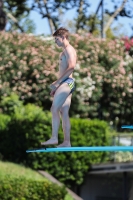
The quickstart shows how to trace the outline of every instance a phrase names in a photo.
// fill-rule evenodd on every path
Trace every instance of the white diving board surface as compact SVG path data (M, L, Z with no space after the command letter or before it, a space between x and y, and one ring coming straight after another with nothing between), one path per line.
M26 150L27 153L38 152L78 152L76 151L81 152L85 152L90 151L88 152L95 151L106 151L110 152L115 151L133 151L133 146L98 146L96 147L62 147L58 148L58 147L53 148L49 148L45 147L45 148Z

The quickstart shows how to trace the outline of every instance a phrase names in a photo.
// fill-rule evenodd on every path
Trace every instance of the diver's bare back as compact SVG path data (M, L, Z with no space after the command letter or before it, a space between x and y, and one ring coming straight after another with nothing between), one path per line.
M66 54L66 49L64 49L64 51L60 54L59 61L59 78L64 74L68 67L68 62ZM67 45L69 46L65 48L70 48L71 52L72 55L73 53L73 59L75 59L75 66L76 64L76 59L77 57L75 49L70 45ZM73 78L72 74L68 77Z

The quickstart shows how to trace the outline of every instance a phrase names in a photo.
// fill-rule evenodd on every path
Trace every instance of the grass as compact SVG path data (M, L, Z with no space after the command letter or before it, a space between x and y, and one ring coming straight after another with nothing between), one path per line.
M24 177L27 179L36 180L45 180L50 181L44 177L37 172L29 168L24 167L24 166L9 162L4 162L0 161L0 177L2 178L6 177L10 177L10 176L15 178ZM73 198L68 194L66 195L64 200L73 200Z
M17 177L24 177L28 179L39 180L48 180L37 172L29 168L27 168L23 166L16 164L8 162L4 162L0 161L0 177L6 176L10 177L8 176Z

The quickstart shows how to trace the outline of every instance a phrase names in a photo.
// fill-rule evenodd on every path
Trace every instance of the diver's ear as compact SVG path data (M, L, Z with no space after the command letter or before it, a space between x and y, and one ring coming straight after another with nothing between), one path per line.
M66 39L64 38L66 37L62 36L62 40Z

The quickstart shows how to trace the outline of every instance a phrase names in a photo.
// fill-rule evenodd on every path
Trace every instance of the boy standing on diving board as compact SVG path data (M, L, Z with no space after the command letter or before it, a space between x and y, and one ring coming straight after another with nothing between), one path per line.
M50 85L51 91L50 95L54 97L51 109L52 115L52 137L47 141L40 144L45 145L58 144L58 131L60 123L60 116L61 114L62 122L62 126L64 134L64 142L56 147L69 147L71 146L70 137L70 131L71 125L70 127L69 112L70 105L71 103L72 93L75 89L75 83L73 77L73 72L76 65L76 61L77 57L75 49L72 47L68 40L69 32L68 30L62 27L55 31L53 35L54 39L55 37L55 42L58 46L62 48L62 52L59 57L59 76L58 80L57 80Z

